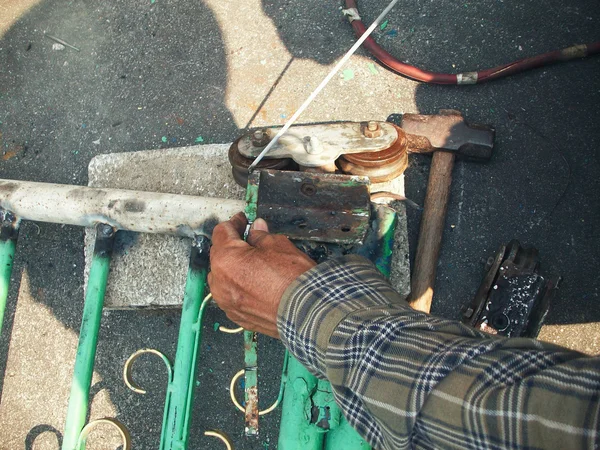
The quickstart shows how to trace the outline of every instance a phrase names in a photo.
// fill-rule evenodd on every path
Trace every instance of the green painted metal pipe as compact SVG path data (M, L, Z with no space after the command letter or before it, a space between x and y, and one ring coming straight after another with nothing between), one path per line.
M292 355L288 355L287 376L283 400L281 422L277 449L282 450L322 450L324 439L324 432L310 423L311 396L316 389L319 380L313 375Z
M284 394L281 423L278 446L279 450L366 450L371 448L350 425L335 402L330 384L326 381L317 379L290 354L288 365L288 374ZM373 208L373 217L375 229L372 239L375 244L374 248L368 246L358 249L358 253L369 257L383 275L389 277L390 273L397 217L394 209L378 205Z
M291 354L288 361L288 373L283 402L281 422L278 444L278 450L367 450L371 448L347 422L336 403L329 382L318 379L299 363Z
M343 415L341 410L335 401L334 397L330 390L330 386L328 382L320 380L323 385L322 390L327 396L327 405L330 409L328 411L330 423L334 425L326 435L323 450L368 450L372 448L369 445L348 422Z
M114 240L115 231L110 225L100 224L96 228L97 233L86 293L81 327L75 363L63 440L62 450L76 450L78 446L79 436L87 418L90 388L93 372L98 336Z
M244 330L243 336L244 340L244 359L245 365L244 378L245 386L244 390L245 406L245 436L257 436L259 431L258 378L257 333L250 331ZM259 170L248 173L248 181L246 195L246 202L245 213L248 223L248 225L244 233L243 239L247 240L251 224L257 219L257 208L259 187L261 174Z
M327 433L324 447L322 448L325 450L367 450L371 449L368 443L361 438L360 436L345 419L342 419L339 426Z
M11 213L5 210L0 209L0 334L1 334L8 295L10 281L19 228L19 220Z
M185 450L187 446L194 392L196 385L197 363L198 352L201 338L201 326L205 307L209 299L203 301L205 292L209 261L209 239L203 236L198 236L195 241L192 250L185 288L185 292L173 373L173 379L168 388L160 447L161 450Z
M387 278L390 276L394 242L395 233L397 222L397 215L394 209L381 205L377 205L375 209L377 218L377 236L379 243L378 248L372 259L378 270Z

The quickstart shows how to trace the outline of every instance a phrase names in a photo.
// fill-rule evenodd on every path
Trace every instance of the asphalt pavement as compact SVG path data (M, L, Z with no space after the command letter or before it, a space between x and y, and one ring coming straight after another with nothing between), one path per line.
M97 154L231 142L248 127L284 124L355 40L351 28L342 15L339 1L206 1L144 0L100 2L82 1L0 0L0 178L86 185L88 162ZM494 124L497 138L494 157L489 164L460 163L456 165L432 313L458 319L461 307L472 298L482 277L485 260L512 238L539 249L543 274L560 274L564 279L541 336L545 339L596 355L600 350L600 241L600 206L598 106L600 98L600 57L552 66L483 85L469 86L434 86L411 81L383 68L361 49L301 118L301 122L382 119L406 112L432 114L441 109L459 109L471 122ZM0 449L56 449L62 430L83 303L83 229L25 222L21 230L8 307L0 345ZM404 61L432 70L463 73L570 45L600 40L600 11L596 0L521 2L483 0L402 2L389 14L387 27L374 35L382 46ZM121 381L122 364L133 351L150 345L174 357L179 316L178 311L109 311L103 315L94 381L91 418L114 415L129 427L136 450L158 447L167 375L159 360L143 359L135 375L150 393L137 397ZM244 440L241 415L229 406L228 380L241 364L229 338L213 332L214 323L227 321L215 307L206 318L206 345L191 434L191 448L221 448L215 440L201 435L208 428L221 428L231 435L238 449L276 449L278 416L266 417L259 440ZM423 203L430 159L412 156L406 174L406 195L417 203ZM276 396L280 353L263 356L272 362L263 371L265 403ZM387 2L373 0L359 3L364 22L373 20ZM99 430L87 448L113 448L118 439ZM414 258L420 215L409 209L409 243ZM80 50L59 45L44 34L54 35ZM261 352L278 352L276 345L265 344Z

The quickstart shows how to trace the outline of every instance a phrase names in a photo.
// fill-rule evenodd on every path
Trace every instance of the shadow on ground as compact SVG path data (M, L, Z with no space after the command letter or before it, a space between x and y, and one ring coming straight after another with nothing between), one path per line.
M41 3L21 18L0 41L0 144L4 157L0 165L0 177L85 185L87 164L96 154L182 146L198 142L231 142L239 133L224 102L227 79L227 59L218 24L203 2L100 2ZM461 109L470 121L495 124L498 133L495 159L487 165L457 164L437 280L434 312L447 317L458 317L461 306L469 301L481 280L484 260L513 237L540 249L544 271L562 274L565 280L548 322L562 324L600 321L599 291L598 183L600 137L595 125L600 97L599 58L540 70L487 85L460 88L419 85L415 94L418 112L432 114L443 108ZM412 63L436 70L465 71L580 42L598 40L599 14L594 1L579 1L576 5L550 0L541 11L535 1L517 5L489 0L476 3L437 2L392 12L387 30L377 32L377 39L392 52ZM103 318L96 367L121 419L131 430L135 448L156 448L159 437L166 376L159 360L141 359L134 376L151 393L143 397L130 393L120 379L123 362L140 347L154 346L174 358L179 318L178 311L160 312L106 312ZM80 323L83 293L83 230L46 224L25 224L19 243L14 279L26 266L35 299L47 306L64 326L76 332ZM241 416L229 407L226 389L229 377L240 368L241 354L230 358L231 338L213 333L214 322L228 323L218 310L211 309L206 320L203 362L191 440L193 448L208 448L200 433L209 427L235 431L236 448L274 448L279 419L268 421L260 441L241 443ZM329 64L337 59L352 41L351 29L339 15L338 2L263 2L263 10L271 18L292 56ZM413 157L406 175L407 196L422 204L429 166L427 158ZM269 363L263 379L278 379L280 349L264 340L263 356ZM81 52L53 49L44 32L58 36L81 48ZM384 1L361 2L365 23L374 18ZM415 249L419 216L409 211L411 249ZM13 283L8 311L15 310L17 283ZM264 398L275 398L277 382L270 382ZM5 339L0 346L3 370L8 346ZM9 313L3 335L8 336L13 324ZM40 431L52 431L49 425L40 424ZM42 377L40 384L53 382Z
M97 154L182 146L198 143L229 142L239 133L223 100L227 84L227 61L219 27L210 10L201 2L175 4L147 2L74 2L59 4L44 2L28 11L0 40L0 146L3 156L0 166L0 177L59 183L87 184L87 163ZM134 448L158 448L166 383L166 372L160 361L143 357L136 365L133 376L150 393L140 397L127 389L121 379L123 364L129 355L141 347L155 347L174 360L180 311L140 312L104 312L95 368L102 380L91 392L107 389L120 419L131 431ZM20 237L4 333L10 336L20 274L26 267L32 296L47 307L65 327L78 333L81 319L83 292L83 229L47 224L24 224ZM207 316L199 379L202 384L195 406L191 444L193 448L208 448L214 441L201 435L208 427L241 431L232 435L236 444L241 438L243 416L231 407L227 390L230 378L241 367L243 354L239 338L219 336L213 329L213 322L229 323L217 308L211 308ZM272 350L272 370L263 371L265 378L278 379L282 352L269 338L263 338L263 351ZM264 439L276 440L278 421L276 417L263 427L263 440L244 447L263 449ZM57 36L80 48L80 53L70 49L52 50L53 43L43 33ZM50 424L42 424L29 431L25 444L32 446L36 437L54 429ZM66 384L68 380L53 380L51 374L40 373L40 389L47 389L56 383ZM274 381L264 391L266 401L276 396L278 384ZM1 346L3 375L8 351L7 340ZM231 355L229 349L238 346L239 354Z

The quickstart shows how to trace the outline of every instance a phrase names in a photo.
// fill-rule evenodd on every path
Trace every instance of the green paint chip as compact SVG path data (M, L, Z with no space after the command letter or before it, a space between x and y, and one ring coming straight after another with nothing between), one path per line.
M380 30L383 31L387 26L389 22L389 20L385 20L380 26Z
M219 329L220 325L220 323L219 322L215 322L213 326L213 328L215 332Z
M376 75L379 73L376 67L375 67L374 63L368 63L368 68L371 74Z
M204 141L203 137L202 136L198 136L195 140L195 143L203 143Z
M162 136L161 141L164 143L166 143L168 139L167 138L166 136Z
M345 69L342 73L344 81L348 81L353 79L354 77L354 71L351 69Z

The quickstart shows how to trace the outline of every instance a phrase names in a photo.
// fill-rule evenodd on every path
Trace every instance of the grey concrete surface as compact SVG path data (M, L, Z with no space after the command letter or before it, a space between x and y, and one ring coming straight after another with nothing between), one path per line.
M211 144L181 149L168 149L161 151L147 151L99 155L92 160L88 168L89 185L95 187L108 187L147 191L226 198L244 199L244 192L231 177L231 170L227 158L228 145ZM174 236L165 236L122 232L117 236L105 301L105 307L119 309L148 307L153 308L181 306L190 252L191 240ZM88 271L95 240L95 230L87 229L85 238L86 252L86 272Z
M99 155L92 159L88 169L89 187L115 188L232 199L243 199L246 191L238 186L233 179L227 153L231 144L206 144L192 147ZM105 299L105 307L113 309L158 308L178 307L182 306L184 287L189 258L190 240L178 237L122 232L117 235ZM406 210L401 202L392 202L397 209L397 221L390 279L396 290L406 297L410 293L408 244ZM404 195L404 177L402 176L388 182L372 184L372 192L383 191ZM86 228L85 239L86 264L84 273L86 282L94 246L95 230Z
M354 40L350 27L341 16L338 1L271 2L266 0L177 2L172 0L91 1L0 0L0 177L87 185L87 165L94 156L107 153L189 146L201 137L204 143L230 143L245 127L283 124ZM540 249L543 271L563 274L564 282L550 314L543 338L592 353L600 350L599 258L599 133L597 127L600 92L600 57L549 67L485 85L461 87L428 86L399 77L382 68L361 50L302 117L302 121L386 119L390 114L408 112L434 113L441 108L461 109L472 122L493 123L497 129L497 147L493 161L485 165L461 164L456 166L432 312L454 318L478 287L485 259L512 237ZM23 225L5 324L0 345L0 448L56 449L53 430L62 431L72 362L82 308L83 288L83 230L44 224ZM600 39L600 11L595 0L520 2L485 0L476 2L403 2L390 14L388 28L375 36L389 51L411 63L434 70L465 71L490 66L568 45ZM152 346L174 357L178 313L105 312L100 335L91 417L113 413L131 428L135 448L157 448L166 378L160 362L149 358L141 361L134 375L150 392L145 396L132 395L121 382L122 363L137 348ZM193 412L192 448L221 448L212 440L202 437L202 430L222 427L234 437L237 448L275 448L278 418L265 418L265 431L256 442L241 438L241 416L227 405L226 380L240 368L231 352L231 342L211 331L213 322L226 320L217 309L210 309L201 371L202 393ZM420 204L424 197L429 161L414 156L406 173L406 195ZM281 357L266 337L261 345L262 381L277 378ZM371 21L385 5L383 0L360 1L362 17ZM414 251L420 216L408 210L410 248ZM44 33L54 34L82 50L56 50ZM265 383L265 399L274 399L273 383ZM98 435L91 448L102 448Z

